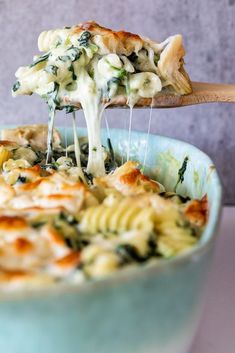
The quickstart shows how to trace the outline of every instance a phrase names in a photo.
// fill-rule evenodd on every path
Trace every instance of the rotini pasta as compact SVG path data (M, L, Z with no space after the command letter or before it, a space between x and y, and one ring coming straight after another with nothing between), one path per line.
M63 29L58 29L45 31L40 34L38 40L38 46L39 50L43 52L47 52L54 47L59 44L60 44L66 40L68 36L71 32L71 29L67 29L65 28Z
M129 201L123 200L119 204L110 207L101 205L84 210L80 216L80 223L79 228L81 232L90 234L105 233L119 233L124 232L131 229L140 230L144 232L152 232L154 225L154 214L152 209L150 208L141 209L141 208L134 205Z

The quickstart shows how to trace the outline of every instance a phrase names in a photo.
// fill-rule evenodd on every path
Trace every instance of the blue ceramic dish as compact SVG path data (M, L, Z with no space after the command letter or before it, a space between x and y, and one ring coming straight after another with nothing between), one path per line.
M173 259L150 263L140 267L122 270L108 278L74 286L62 285L37 291L2 295L0 301L0 352L9 353L82 353L185 353L188 349L195 333L202 308L204 288L211 259L212 251L221 208L221 187L218 175L210 158L192 145L162 136L150 135L149 140L145 172L155 177L166 186L167 190L172 190L178 177L178 170L187 155L189 160L183 183L178 186L177 193L200 199L203 195L208 194L210 212L208 223L198 246L190 252ZM133 132L131 138L131 157L142 162L144 158L147 136L143 133ZM111 139L116 152L126 151L127 141L127 132L120 130L111 130ZM85 129L78 134L85 135ZM103 136L105 142L106 136L104 131ZM68 129L68 135L73 136Z

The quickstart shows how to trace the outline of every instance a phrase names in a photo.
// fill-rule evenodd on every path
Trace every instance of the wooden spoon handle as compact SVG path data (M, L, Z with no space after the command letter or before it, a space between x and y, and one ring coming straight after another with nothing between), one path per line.
M170 108L207 103L218 102L235 103L235 84L216 84L212 83L192 82L192 86L193 90L191 94L181 96L170 94L160 94L152 99L147 98L143 98L139 100L135 106L135 108L141 108L148 107L152 105L153 108ZM112 101L110 105L111 108L123 108L127 107L126 104L126 97L115 97Z
M193 91L191 94L180 97L182 98L182 105L189 105L205 103L220 102L231 103L231 102L235 103L235 85L233 84L220 84L210 83L196 82L192 82L192 85Z

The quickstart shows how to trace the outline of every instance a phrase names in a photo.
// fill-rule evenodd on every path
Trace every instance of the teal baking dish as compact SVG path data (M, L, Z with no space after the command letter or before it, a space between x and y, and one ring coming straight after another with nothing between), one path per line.
M178 193L196 198L208 195L210 210L208 223L198 246L188 253L173 259L150 263L144 266L123 270L105 279L74 285L60 285L35 291L9 293L0 295L0 352L5 353L59 353L181 353L187 352L197 328L203 304L204 289L210 265L221 208L221 185L216 169L208 156L195 147L184 142L157 135L149 135L145 172L157 178L168 190L172 190L176 183L179 169L185 157L189 158L184 180L177 188ZM132 131L130 157L143 163L145 157L147 134ZM111 129L110 134L115 152L126 154L128 139L127 132L123 130ZM68 141L72 142L72 131L67 128ZM104 145L108 134L103 131L103 139ZM86 131L81 129L79 135L86 135ZM65 134L65 127L60 133Z

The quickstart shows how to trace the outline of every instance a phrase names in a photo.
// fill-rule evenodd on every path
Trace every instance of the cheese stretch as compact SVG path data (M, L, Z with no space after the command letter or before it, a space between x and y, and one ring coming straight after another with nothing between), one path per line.
M89 22L78 26L43 32L39 35L38 44L39 50L45 52L41 55L35 56L32 64L18 69L16 73L17 80L13 87L13 96L37 93L47 102L49 110L47 153L48 164L53 156L52 133L56 109L64 109L68 112L72 112L81 106L84 112L87 127L89 143L89 154L86 172L96 177L105 175L104 156L100 135L102 114L104 110L110 103L114 97L125 97L128 105L132 108L140 98L151 98L157 95L161 90L169 90L179 95L191 92L190 82L183 68L183 60L184 50L182 44L182 37L178 35L171 37L159 44L127 32L116 32L102 27L93 22Z

